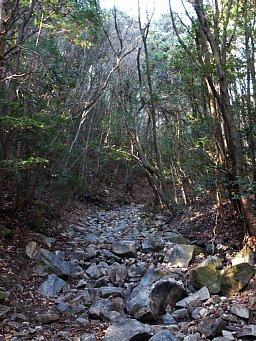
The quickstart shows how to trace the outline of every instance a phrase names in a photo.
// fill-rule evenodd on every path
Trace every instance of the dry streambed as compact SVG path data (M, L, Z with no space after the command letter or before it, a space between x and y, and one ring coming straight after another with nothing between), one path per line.
M9 293L4 291L0 292L0 318L4 326L0 340L57 340L90 341L101 339L107 341L141 341L145 340L162 341L189 340L193 341L208 340L222 341L231 340L256 340L255 310L256 306L255 287L255 255L248 246L236 254L231 248L220 244L215 255L209 254L212 250L211 243L198 247L196 241L189 241L173 229L164 216L159 215L148 220L141 205L130 205L110 211L98 211L85 218L82 224L69 226L62 234L62 242L58 243L55 239L40 236L44 243L44 248L32 239L26 246L27 259L33 263L30 276L39 278L38 286L33 289L33 295L44 305L44 309L34 309L34 316L27 316L17 311Z

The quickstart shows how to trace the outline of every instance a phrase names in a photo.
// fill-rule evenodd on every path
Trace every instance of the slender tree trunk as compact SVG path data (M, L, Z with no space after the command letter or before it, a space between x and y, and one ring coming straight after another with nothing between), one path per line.
M249 20L248 15L248 1L245 1L244 6L244 22L245 42L246 60L247 68L246 72L247 72L246 97L246 101L248 116L248 141L250 153L251 161L251 169L253 177L253 180L256 184L256 170L255 149L255 140L252 128L255 124L256 102L256 95L255 90L256 92L255 86L256 88L254 54L253 34L252 32L253 28L248 25ZM254 100L254 105L252 102L251 97L251 93ZM252 46L250 46L250 41L252 42ZM256 191L254 194L256 200ZM252 89L250 88L252 83ZM255 16L254 21L255 23Z
M0 80L4 79L5 77L5 73L4 58L6 42L6 37L8 29L9 15L9 11L8 0L0 0Z
M150 102L150 110L149 108L150 120L152 125L153 147L154 151L157 170L154 174L158 179L151 179L151 183L153 183L158 193L159 198L162 203L168 207L171 207L170 203L172 201L169 188L168 187L165 178L163 174L163 170L161 156L161 152L159 146L157 130L157 116L155 104L155 97L152 82L149 61L147 42L147 38L149 30L149 22L143 29L141 24L140 15L139 16L139 26L145 55L146 75L149 94ZM141 72L138 64L138 69L139 77L141 80ZM142 156L141 152L138 153Z

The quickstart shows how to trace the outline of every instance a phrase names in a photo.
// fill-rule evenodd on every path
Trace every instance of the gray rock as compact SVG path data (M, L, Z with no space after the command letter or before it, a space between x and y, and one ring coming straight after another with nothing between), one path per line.
M249 282L252 277L254 276L255 272L254 268L250 265L247 263L241 263L236 265L235 265L230 268L222 275L221 284L221 293L224 295L231 295L238 292L244 288Z
M40 249L40 253L42 261L44 262L50 273L55 272L57 276L65 278L70 276L71 274L70 268L68 264L68 263L62 261L57 258L57 256L48 250L44 249Z
M124 316L124 312L123 307L124 309L123 301L122 299L118 297L119 298L109 299L98 299L94 301L89 310L90 315L95 316L101 319L106 322L112 322L120 320L120 318Z
M214 341L225 341L236 340L234 338L232 339L228 338L230 337L222 336L217 336L219 337L215 337L215 338L211 340Z
M62 289L65 286L66 282L54 274L53 274L49 276L47 280L43 283L41 285L39 288L39 292L45 296L47 297L51 297L57 295Z
M12 309L8 306L4 305L0 305L0 320L2 320L8 317L7 316L8 312Z
M206 317L208 314L209 316L209 312L206 308L202 307L198 307L192 311L191 315L193 319L198 319L196 320Z
M77 322L84 325L85 324L89 323L91 321L87 320L89 319L81 316L79 316L76 320Z
M44 234L38 233L38 234L43 241L47 246L49 249L53 249L52 248L56 243L57 240L55 238L46 236Z
M140 284L142 287L146 287L150 286L156 282L157 281L164 278L165 277L167 277L167 273L164 272L156 269L151 269L147 271L143 277L140 282Z
M256 339L256 325L247 325L249 326L245 326L242 331L240 331L237 335L237 337L243 338L246 337L250 337L252 340L252 337L255 337Z
M75 340L78 341L96 341L98 340L95 335L91 334L84 334L80 336Z
M63 303L59 303L57 306L57 308L60 312L64 314L77 315L83 314L87 313L87 309L84 305L80 304L78 305Z
M174 267L188 267L189 263L193 260L195 253L195 246L183 244L179 244L174 246L175 247L170 250L168 250L164 260L170 265Z
M156 235L154 235L149 238L150 239L145 240L142 244L142 252L146 253L149 252L159 252L164 249L164 244L162 238L161 238Z
M39 247L37 243L33 241L29 242L26 246L26 252L27 256L31 259L35 259L38 256L39 252Z
M198 291L186 297L182 300L176 303L176 306L182 307L186 308L189 305L194 302L198 302L198 300L202 301L206 300L210 298L210 295L209 291L207 287L203 287Z
M95 264L91 264L87 270L86 269L86 274L91 277L91 278L96 279L102 276L102 274L100 268Z
M113 297L111 298L118 297L124 298L124 290L121 288L110 286L103 286L105 287L100 287L99 289L101 293L101 297L104 298L106 298Z
M167 312L167 313L163 315L160 322L164 324L173 325L174 323L174 326L177 322L176 321L171 314Z
M117 262L121 262L122 259L123 258L119 257L110 251L111 250L104 249L100 251L100 254L108 260L113 260Z
M176 322L179 322L188 321L190 316L189 317L189 313L188 309L184 308L180 308L182 309L175 310L172 314L172 315Z
M211 256L213 257L207 258L198 265L201 266L208 266L209 268L218 269L216 270L221 270L223 267L222 261L216 256Z
M157 321L159 315L163 315L167 306L173 308L180 299L185 297L187 294L186 292L178 283L171 279L163 279L158 281L152 286L149 298L150 300L149 305L153 315Z
M76 288L80 289L86 287L87 286L89 277L88 278L79 280L79 281L76 286Z
M223 337L225 337L229 339L230 340L235 340L234 334L230 331L226 330L223 330L222 333Z
M97 288L98 288L109 285L109 278L107 276L103 276L98 279L89 281L88 283L88 287Z
M76 297L73 301L74 302L77 304L83 304L88 307L97 299L101 297L101 291L97 288L85 288L82 292L82 294Z
M65 256L65 252L61 250L57 250L56 252L55 250L55 254L56 256L59 260L64 262Z
M109 267L108 271L108 275L110 280L112 284L119 286L122 286L124 283L126 279L128 272L128 270L126 266L122 264L114 263Z
M185 244L189 245L191 244L189 240L185 238L181 235L177 233L171 232L165 232L162 236L162 237L165 241L170 242L174 244Z
M97 242L99 239L99 237L94 233L89 233L83 236L83 237L86 242L93 243Z
M159 332L149 339L149 341L178 341L178 340L171 332L167 331L161 331Z
M128 277L133 278L143 277L147 270L145 267L132 266L134 267L129 268L128 273Z
M246 245L241 251L237 253L235 257L231 259L231 262L233 266L241 263L248 263L252 266L254 265L255 255L254 251L247 245Z
M73 259L71 260L70 260L68 265L70 269L70 276L75 277L80 277L84 278L86 276L82 267L77 264L77 260Z
M189 336L184 337L184 340L182 341L202 341L202 340L199 333L194 333L196 334L187 335Z
M245 319L249 319L250 315L250 311L248 307L244 305L238 304L236 304L232 306L231 309L232 314L236 315L237 316Z
M219 318L214 318L210 316L209 317L203 318L200 322L198 326L198 332L205 335L207 338L210 337L221 336L222 334L222 330L226 328L227 322L222 319L221 317Z
M146 240L142 243L141 248L143 253L153 252L154 251L154 247L150 240Z
M188 267L189 263L193 260L195 253L195 246L191 245L181 244L177 244L179 245L175 245L172 249L167 251L166 255L164 260L170 265L174 267L178 267L182 268L184 267Z
M59 311L59 312L63 313L68 312L70 311L71 305L63 302L59 303L56 307Z
M94 247L95 248L89 248L84 252L78 256L78 259L82 259L86 262L87 261L89 261L94 258L99 254L98 250Z
M126 319L124 320L113 324L107 329L105 334L104 341L148 341L150 338L152 334L150 328L147 326L134 319Z
M150 287L144 287L140 285L139 284L132 292L130 296L127 301L126 308L129 314L133 316L137 319L146 320L150 320L150 321L154 320L154 319L151 312L149 307L149 303Z
M129 314L142 321L157 321L165 312L166 307L168 306L174 307L177 301L178 300L186 295L185 291L175 280L171 279L163 279L159 280L152 284L151 283L154 279L155 281L160 274L156 275L157 273L150 271L143 278L140 283L132 292L127 302L126 308Z
M119 240L121 241L114 242L112 245L112 252L117 255L121 257L136 257L137 255L138 245L137 241L129 240Z
M215 245L212 243L209 244L208 242L205 246L205 253L209 255L213 255L215 252Z

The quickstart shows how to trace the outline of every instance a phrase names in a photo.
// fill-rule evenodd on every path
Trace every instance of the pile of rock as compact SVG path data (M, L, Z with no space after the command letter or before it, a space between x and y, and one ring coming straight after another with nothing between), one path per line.
M79 324L87 323L93 319L99 319L109 324L104 337L105 341L133 341L137 340L170 341L178 340L195 341L210 339L216 341L256 339L256 327L253 323L253 311L256 300L253 295L244 303L233 304L232 295L242 290L255 276L253 251L247 247L229 260L229 264L217 256L207 256L188 240L173 231L163 217L158 216L151 222L145 219L142 206L130 206L111 211L101 211L86 219L82 226L70 226L64 235L67 240L65 250L49 250L40 248L33 241L27 245L26 253L29 257L38 260L38 272L43 279L39 291L42 295L54 299L59 314L74 316ZM97 340L95 335L84 334L73 340ZM53 240L48 240L49 249L53 246Z

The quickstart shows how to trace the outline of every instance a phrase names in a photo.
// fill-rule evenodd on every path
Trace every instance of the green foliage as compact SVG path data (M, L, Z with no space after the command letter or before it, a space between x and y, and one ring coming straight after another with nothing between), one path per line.
M2 77L7 77L0 90L0 126L1 130L0 153L0 171L5 190L15 194L19 203L23 197L36 198L49 189L56 192L63 204L70 197L82 196L88 188L90 182L84 177L93 169L109 182L116 179L113 169L131 164L140 157L136 145L138 139L145 156L154 167L156 163L151 112L153 103L155 107L156 121L156 134L160 150L163 175L169 186L175 186L179 196L182 186L194 198L207 192L218 176L215 171L220 166L216 153L215 128L210 113L205 76L209 74L215 86L218 82L213 55L203 49L204 37L199 34L199 22L195 19L191 26L185 27L176 16L178 30L190 54L183 50L173 32L170 15L163 16L156 24L151 23L148 38L149 76L146 72L145 54L140 49L140 80L137 71L138 50L141 46L136 21L117 11L117 21L108 13L100 12L97 0L45 0L37 3L24 31L24 39L17 50L17 34L24 18L29 11L30 1L22 0L8 32L6 51L13 51L4 62ZM247 23L243 22L244 4L238 6L239 18L236 18L236 7L231 5L230 22L226 27L227 41L231 39L230 46L226 45L227 57L223 66L230 92L235 98L231 100L234 110L235 122L241 129L241 141L245 147L249 173L251 164L248 139L249 133L255 137L255 128L249 125L248 98L254 98L246 95L246 85L248 74L244 41ZM205 8L205 12L210 21L212 32L217 38L224 33L228 1L222 3L219 27L214 31L214 8L208 4ZM134 45L136 49L122 61L117 73L112 73L108 86L103 90L103 85L113 66L121 48L127 51ZM237 180L231 185L243 188L243 192L234 194L253 193L256 188L250 173L248 179ZM254 14L253 8L249 2L248 27L253 23ZM151 77L153 94L149 93L147 76ZM251 99L251 114L255 108L255 101ZM76 135L82 119L81 132ZM85 111L89 105L93 105L91 111ZM108 33L108 37L104 36L102 28ZM222 134L226 130L222 121ZM256 27L250 27L252 35ZM252 87L253 68L250 80ZM231 26L237 22L236 30ZM217 111L221 109L217 100Z
M54 182L52 182L52 189L58 193L57 201L56 206L60 205L60 206L64 204L69 200L82 197L88 190L88 186L86 178L79 176L71 174L66 174L68 175L59 175L55 177Z
M9 130L18 130L23 131L39 129L43 129L45 126L43 122L40 122L36 119L25 117L19 117L5 116L1 116L0 119L0 125L4 127Z
M100 31L99 19L100 17L99 10L99 6L95 0L74 0L64 1L62 0L54 1L49 0L44 3L43 11L47 20L42 23L44 27L55 35L61 34L72 43L85 48L92 46L93 41L95 42ZM34 21L35 25L39 25L41 18L39 14ZM51 13L50 17L47 13Z
M3 160L0 161L0 172L6 172L11 173L19 171L21 171L29 169L36 167L46 167L46 166L49 162L49 160L38 157L29 157L28 159L24 160L19 159Z

